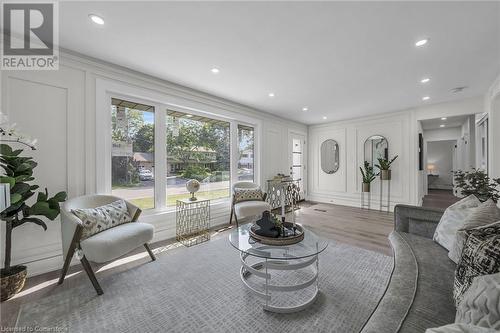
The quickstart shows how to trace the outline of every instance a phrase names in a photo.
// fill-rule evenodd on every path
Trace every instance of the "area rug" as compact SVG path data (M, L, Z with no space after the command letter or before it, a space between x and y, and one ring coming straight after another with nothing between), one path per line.
M189 248L181 248L159 255L157 261L144 264L103 278L97 275L104 292L104 296L97 296L89 281L82 280L78 287L68 288L63 285L55 289L52 295L32 303L23 304L17 322L18 327L30 326L63 328L66 332L210 332L358 332L376 306L386 287L392 267L392 257L331 241L329 246L320 256L320 276L319 283L321 294L313 305L301 312L292 314L277 314L263 311L260 299L251 294L243 285L239 277L239 254L224 237Z

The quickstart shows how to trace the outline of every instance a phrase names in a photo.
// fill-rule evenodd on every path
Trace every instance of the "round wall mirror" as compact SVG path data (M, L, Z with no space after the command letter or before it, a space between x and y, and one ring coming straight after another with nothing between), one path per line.
M388 147L388 140L384 137L380 135L374 135L365 140L364 147L364 161L366 161L373 167L378 164L378 158L383 158L387 159L389 154ZM378 169L373 171L378 172Z
M339 147L336 141L332 139L328 139L323 142L320 149L321 155L321 168L324 172L328 174L332 174L336 172L339 168Z

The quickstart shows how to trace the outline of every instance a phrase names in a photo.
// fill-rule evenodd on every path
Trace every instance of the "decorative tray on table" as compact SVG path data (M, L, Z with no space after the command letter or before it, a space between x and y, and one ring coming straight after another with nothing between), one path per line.
M299 224L295 224L291 222L281 222L275 218L271 217L270 212L264 212L263 217L250 227L250 236L260 243L268 245L291 245L299 242L304 239L304 228Z

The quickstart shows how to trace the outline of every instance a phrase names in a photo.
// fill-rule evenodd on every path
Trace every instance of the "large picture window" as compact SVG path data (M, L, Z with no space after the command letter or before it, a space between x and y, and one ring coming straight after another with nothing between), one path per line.
M239 124L238 127L238 181L254 181L254 131L253 127L243 125Z
M228 122L203 116L168 110L166 119L167 171L167 206L174 206L178 199L190 197L185 185L188 180L193 179L200 181L201 187L196 196L214 200L229 197L230 179L230 123Z
M112 194L129 201L143 209L154 208L154 188L155 184L154 177L154 107L138 103L113 98L111 108L112 130L111 168L112 188Z

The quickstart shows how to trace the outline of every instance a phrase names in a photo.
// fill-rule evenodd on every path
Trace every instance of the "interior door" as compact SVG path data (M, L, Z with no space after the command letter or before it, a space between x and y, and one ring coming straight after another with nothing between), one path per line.
M290 133L289 138L289 152L290 176L295 180L297 180L300 188L300 196L301 200L305 199L306 191L305 189L306 185L306 168L305 164L306 158L306 144L305 135L296 133Z

